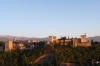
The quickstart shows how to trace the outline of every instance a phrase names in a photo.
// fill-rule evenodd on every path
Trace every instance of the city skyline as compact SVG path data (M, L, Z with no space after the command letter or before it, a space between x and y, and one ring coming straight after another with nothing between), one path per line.
M59 37L63 36L76 37L81 37L79 36L85 33L87 34L87 37L98 36L100 36L100 31L97 29L100 28L99 23L100 25L100 3L99 5L100 1L98 0L90 0L78 1L72 0L68 1L64 0L63 1L59 0L49 0L51 1L43 0L20 0L22 1L18 0L3 0L5 1L0 1L0 9L1 7L0 14L0 31L1 29L0 35L9 35L18 36L33 37L37 37L41 38L43 37L47 37L51 35Z

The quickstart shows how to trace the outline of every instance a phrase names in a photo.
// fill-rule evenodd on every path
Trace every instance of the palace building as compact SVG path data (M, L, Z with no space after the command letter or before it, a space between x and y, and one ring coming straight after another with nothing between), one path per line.
M68 38L64 37L62 37L59 39L55 36L49 36L47 40L45 41L47 41L46 44L49 45L51 43L65 45L69 45L67 46L72 45L75 47L80 46L91 46L91 42L87 41L86 38L86 33L85 35L81 35L80 38L69 38L69 35ZM31 48L31 49L35 46L31 43L38 42L37 40L33 40L23 41L19 41L15 39L17 38L14 38L13 41L5 41L5 51L9 51L17 49L30 49ZM30 47L30 48L26 48L26 46L25 45L31 46Z
M55 42L56 44L67 45L72 45L76 47L79 46L91 46L91 42L87 41L86 38L86 33L85 35L81 35L80 38L71 38L67 37L69 38L63 37L62 37L59 39L58 40L56 36L49 36L49 38L51 42Z

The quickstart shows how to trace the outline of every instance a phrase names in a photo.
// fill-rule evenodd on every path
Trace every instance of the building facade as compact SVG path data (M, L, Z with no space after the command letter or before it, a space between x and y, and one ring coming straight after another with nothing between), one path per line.
M13 48L13 41L6 41L5 44L5 51L11 51Z
M70 38L68 37L69 38L64 37L59 39L55 37L57 36L49 36L49 40L52 42L56 42L56 44L67 45L73 45L74 47L81 46L91 46L91 42L88 42L86 39L86 33L85 35L81 35L80 38Z

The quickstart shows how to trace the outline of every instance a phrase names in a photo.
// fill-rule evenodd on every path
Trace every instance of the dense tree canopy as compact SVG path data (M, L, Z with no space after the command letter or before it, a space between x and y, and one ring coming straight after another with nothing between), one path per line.
M93 60L91 59L100 60L100 46L84 47L68 47L64 46L62 47L56 47L55 54L56 52L57 60L59 60L61 62L68 62L79 63L79 64L84 66L85 64L89 63L89 61Z
M0 46L3 46L4 48L5 43L2 41L0 41Z
M65 62L69 63L67 62L79 63L80 65L81 66L87 66L85 65L93 59L98 60L100 60L100 46L83 47L72 47L57 45L51 45L53 44L45 46L35 48L31 50L17 50L9 52L0 51L0 66L39 66L36 64L34 64L34 61L39 57L52 51L54 52L54 58L55 58L53 62L54 66L58 66L59 62L63 62L67 63ZM42 65L45 66L45 65L46 64ZM51 64L50 66L52 66Z

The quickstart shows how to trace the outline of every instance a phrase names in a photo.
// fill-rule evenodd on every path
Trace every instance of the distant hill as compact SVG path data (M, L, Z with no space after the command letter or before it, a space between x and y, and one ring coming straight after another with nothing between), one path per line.
M38 41L48 40L48 38L35 38L23 37L17 36L5 35L0 35L0 41L2 41L13 40L15 36L17 40L40 40Z
M17 36L5 35L0 35L0 41L13 40L13 39L15 36L17 40L40 40L38 41L48 40L48 38L33 38L25 37ZM100 43L100 36L95 36L93 37L88 37L87 40L91 41L93 39L95 41L99 41Z
M95 41L96 41L100 42L100 36L95 36L93 37L88 37L87 40L91 41L93 39Z
M21 40L27 40L29 38L25 37L14 36L8 35L0 35L0 41L13 40L14 37L16 37L16 39Z

